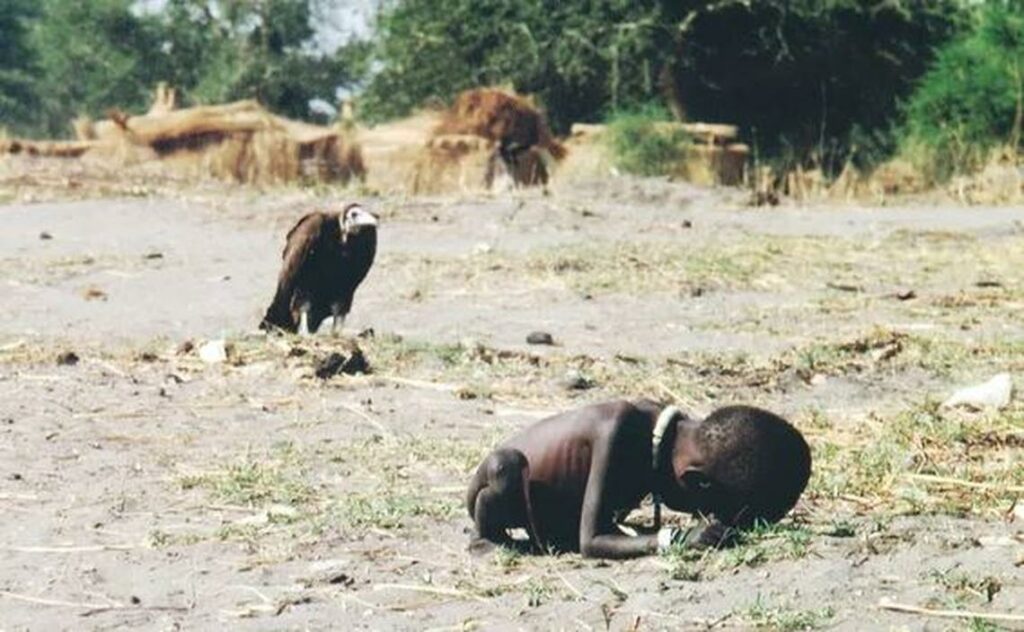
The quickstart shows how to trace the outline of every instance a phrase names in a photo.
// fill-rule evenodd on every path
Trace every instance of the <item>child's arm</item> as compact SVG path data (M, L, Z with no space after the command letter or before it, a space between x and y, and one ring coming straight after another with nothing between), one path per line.
M621 434L627 416L638 409L631 406L619 412L615 423L609 424L592 442L591 465L584 493L579 535L580 552L585 557L617 559L636 557L657 553L675 545L700 548L728 546L733 534L732 530L716 520L682 531L674 527L666 527L657 533L632 536L620 533L615 527L613 516L616 511L631 508L634 499L642 497L649 491L650 477L637 468L649 467L647 442L637 444L632 433ZM639 459L633 458L635 454L642 454Z
M616 559L630 558L652 554L658 552L658 534L631 536L620 533L614 528L613 513L619 509L611 499L631 495L622 487L647 478L634 472L630 476L614 463L616 457L621 459L623 455L617 455L613 449L615 429L610 428L606 435L592 442L593 451L590 470L584 494L579 533L580 553L585 557Z

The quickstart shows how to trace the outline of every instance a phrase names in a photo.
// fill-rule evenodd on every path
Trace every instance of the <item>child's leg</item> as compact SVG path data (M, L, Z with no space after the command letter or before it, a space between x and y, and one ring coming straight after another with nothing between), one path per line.
M474 532L470 547L472 552L481 553L491 550L494 545L509 545L513 543L507 532L509 528L525 527L536 546L536 533L532 526L532 519L528 493L529 469L525 456L517 450L499 449L491 453L480 465L470 484L466 507L474 521Z

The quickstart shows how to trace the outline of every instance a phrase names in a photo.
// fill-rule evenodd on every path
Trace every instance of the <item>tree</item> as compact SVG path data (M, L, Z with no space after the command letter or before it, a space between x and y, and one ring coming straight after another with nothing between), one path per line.
M146 106L152 87L161 77L164 66L159 44L157 25L153 18L136 14L133 10L134 0L91 0L87 2L66 2L62 0L43 0L40 16L35 25L32 40L39 62L38 92L42 95L43 128L52 136L68 133L70 119L79 114L99 116L109 108L140 109Z
M352 56L347 48L328 54L313 50L313 6L311 0L170 0L162 16L164 41L163 48L167 51L170 83L180 87L187 99L203 103L215 103L244 98L254 98L273 110L292 117L310 118L310 100L318 98L333 102L336 88L354 81Z
M943 47L932 66L908 101L906 108L905 145L934 179L943 180L959 172L968 172L981 167L993 148L1004 145L1014 152L1021 151L1024 120L1024 6L1014 0L989 0L976 14L970 30L962 37Z
M36 57L29 38L30 21L36 17L37 11L36 3L32 0L0 0L0 125L10 126L23 129L31 126L35 122L39 99L35 87Z

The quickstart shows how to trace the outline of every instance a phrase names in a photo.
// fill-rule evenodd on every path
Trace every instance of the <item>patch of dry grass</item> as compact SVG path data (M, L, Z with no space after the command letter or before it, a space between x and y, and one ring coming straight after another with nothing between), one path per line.
M994 339L975 341L907 333L884 328L872 328L861 336L839 341L824 340L790 348L765 359L741 353L681 353L658 359L619 355L608 358L552 353L543 356L525 351L496 349L478 344L432 344L385 336L366 342L366 348L379 373L400 375L458 386L463 396L477 395L500 400L533 401L571 398L558 383L568 370L577 370L591 378L599 389L611 396L651 396L709 403L728 391L735 397L745 392L784 391L809 385L817 376L844 377L880 381L889 380L894 373L917 371L939 377L971 378L988 370L1014 370L1024 367L1024 341Z
M1005 411L976 414L944 410L931 401L888 415L872 415L855 423L835 423L828 430L808 432L814 455L814 471L807 496L819 503L848 502L859 512L892 515L930 513L998 518L1003 516L1024 493L1024 469L1020 465L1020 454L1024 441L1024 407L1018 403Z
M963 608L974 603L991 603L996 595L1002 590L1002 582L996 577L979 573L972 573L955 567L946 569L933 569L923 575L944 590L943 600L935 599L929 606L941 608Z
M371 439L353 441L331 455L321 468L325 473L346 480L347 493L337 498L328 511L331 520L346 527L346 531L387 530L406 529L418 518L434 521L448 520L462 510L464 484L488 448L487 444L456 437L446 438L423 436L412 437L405 435L387 440Z
M644 294L662 292L687 295L696 290L777 290L789 288L824 289L830 285L852 288L855 292L876 292L888 288L926 286L952 274L965 284L1000 281L1014 288L1017 270L1024 262L1024 236L1013 235L985 241L960 233L897 231L886 237L869 242L828 236L756 236L708 242L695 249L681 243L655 241L646 243L607 241L537 250L522 255L498 251L459 256L387 255L380 263L398 278L415 279L422 295L454 286L470 292L499 287L563 287L584 293ZM963 266L964 261L972 262L969 268Z
M401 277L414 278L428 293L455 285L465 290L476 291L508 285L531 287L563 287L584 293L616 293L633 294L655 292L687 294L699 289L777 289L791 280L803 279L814 272L823 258L840 258L855 246L848 241L823 237L778 237L774 238L747 238L697 250L672 242L602 242L537 250L524 254L493 252L463 256L434 256L390 255L381 262Z

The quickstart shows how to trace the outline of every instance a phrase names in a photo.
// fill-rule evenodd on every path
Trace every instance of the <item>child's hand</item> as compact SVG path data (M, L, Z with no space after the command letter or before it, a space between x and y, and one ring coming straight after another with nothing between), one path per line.
M717 521L713 521L694 526L684 530L674 527L665 527L658 531L658 551L663 552L675 546L681 546L687 548L720 548L732 544L736 536L735 530Z
M687 544L699 548L721 548L729 546L734 543L737 535L737 531L716 520L711 522L703 523L690 529L687 538Z

